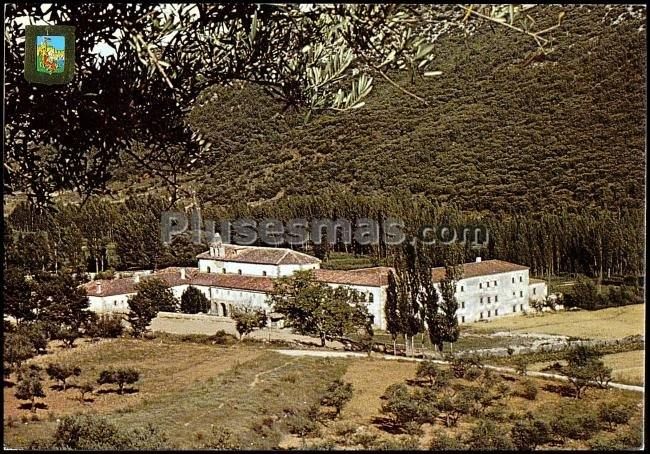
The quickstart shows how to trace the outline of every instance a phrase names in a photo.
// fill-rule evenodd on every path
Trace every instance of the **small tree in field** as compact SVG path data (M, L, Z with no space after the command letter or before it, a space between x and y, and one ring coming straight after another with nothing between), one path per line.
M90 382L84 382L78 386L78 389L80 393L80 400L81 402L85 402L85 395L93 392L95 388L93 384Z
M434 386L437 378L441 373L439 367L432 361L424 361L419 363L416 373L416 377L422 379L428 379L430 386Z
M42 398L46 396L42 385L42 369L38 366L32 365L27 368L19 372L19 381L16 388L15 397L21 400L27 400L31 402L31 412L36 413L35 400L37 398Z
M528 418L524 420L515 422L515 423L511 429L511 436L514 446L521 451L533 451L539 446L551 442L551 430L549 424L541 419L532 418Z
M607 424L610 430L614 429L615 425L622 425L627 424L634 411L634 407L630 405L622 403L607 401L600 402L598 409L598 416L601 421Z
M32 357L35 356L34 346L30 340L26 335L19 333L9 333L4 337L3 350L3 360L15 369L19 368L23 362Z
M75 366L68 364L51 363L47 366L46 371L49 377L60 382L64 392L66 389L67 383L67 379L73 376L79 376L82 370L77 366Z
M98 380L98 384L118 384L118 394L123 394L125 384L133 384L139 380L139 372L131 368L124 368L115 370L111 369L102 371Z
M606 367L601 359L602 354L590 347L579 345L568 352L566 356L567 365L561 369L561 373L566 376L575 389L575 397L578 399L582 397L586 388L593 382L604 383L608 383L611 378L611 369Z
M231 318L236 322L236 329L240 335L240 339L252 332L256 329L260 329L266 326L267 320L266 314L262 311L258 310L250 312L246 312L241 310L236 310L231 314Z
M331 383L321 401L321 404L327 406L335 408L335 417L338 417L343 408L351 399L353 395L353 387L351 383L346 383L339 379Z
M183 293L181 296L181 302L180 309L182 313L195 314L200 312L205 313L209 312L210 308L210 302L206 296L201 291L195 287L189 286Z

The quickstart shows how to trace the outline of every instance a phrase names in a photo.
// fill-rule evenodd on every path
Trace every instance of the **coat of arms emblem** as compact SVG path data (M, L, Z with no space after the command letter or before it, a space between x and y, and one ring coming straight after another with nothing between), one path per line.
M71 81L74 74L75 55L74 38L74 26L26 26L25 33L25 78L30 82L46 84L63 84Z

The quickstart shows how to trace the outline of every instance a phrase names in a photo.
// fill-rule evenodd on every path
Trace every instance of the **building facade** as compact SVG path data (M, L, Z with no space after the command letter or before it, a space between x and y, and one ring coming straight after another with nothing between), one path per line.
M297 270L312 270L317 280L333 287L345 286L357 291L362 295L369 312L373 316L375 328L386 329L384 310L390 267L376 267L344 271L320 269L320 259L289 249L232 245L215 242L210 246L210 250L197 256L198 268L169 268L146 275L88 282L85 286L90 302L90 309L96 312L128 312L128 298L136 293L136 287L141 279L157 278L163 280L172 290L177 299L190 286L197 287L211 302L210 314L227 317L236 309L273 311L268 302L268 294L272 291L274 278L293 275ZM542 281L530 279L528 267L498 260L481 261L479 257L476 262L463 265L463 277L457 282L456 297L459 305L457 316L460 324L490 320L496 317L521 314L531 309L528 302L532 299L544 299L547 294L546 284ZM432 273L434 284L440 295L440 282L444 277L444 268L433 268Z

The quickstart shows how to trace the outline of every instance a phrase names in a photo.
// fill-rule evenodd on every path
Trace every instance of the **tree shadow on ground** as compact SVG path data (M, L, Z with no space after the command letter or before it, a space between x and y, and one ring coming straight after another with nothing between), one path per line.
M403 434L404 432L402 428L398 425L397 425L393 419L385 416L376 416L372 418L372 423L379 429L385 432L392 434Z
M573 388L569 385L565 384L556 384L548 383L541 388L546 391L558 394L564 397L575 397L575 392Z
M118 394L119 396L119 389L115 388L110 388L112 389L100 389L96 391L94 391L98 394ZM122 395L133 394L138 392L138 389L133 387L125 387L123 390Z
M38 402L34 404L35 409L40 409L44 410L48 408L47 404L46 404L42 402ZM24 403L20 404L18 408L22 410L30 410L31 408L31 402L26 402L28 403Z

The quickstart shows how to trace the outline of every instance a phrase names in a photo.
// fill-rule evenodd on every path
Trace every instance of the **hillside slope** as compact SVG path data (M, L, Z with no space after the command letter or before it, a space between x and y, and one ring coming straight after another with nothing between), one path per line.
M592 206L612 209L640 207L644 204L646 40L643 19L626 17L625 6L608 7L592 5L580 7L536 7L537 30L554 24L560 11L566 11L564 25L552 33L554 51L542 59L528 62L538 48L531 38L487 22L471 37L449 35L435 44L435 67L444 73L442 77L400 81L405 87L430 101L428 108L380 80L364 108L347 114L319 115L304 125L302 112L284 112L257 87L213 88L191 112L192 126L203 131L214 145L214 155L201 163L205 165L183 180L197 190L203 201L224 205L238 201L252 202L295 194L317 194L327 188L361 194L381 194L401 190L457 205L461 209L524 212L532 210L556 210L563 206L576 211Z

